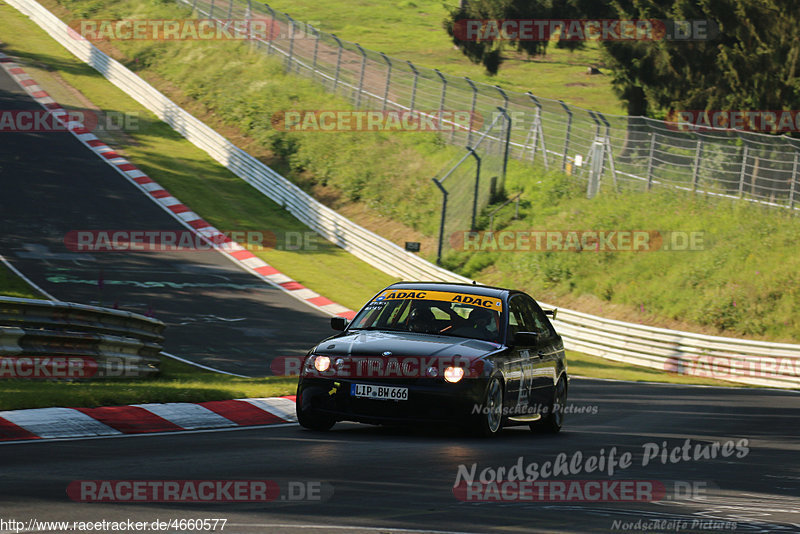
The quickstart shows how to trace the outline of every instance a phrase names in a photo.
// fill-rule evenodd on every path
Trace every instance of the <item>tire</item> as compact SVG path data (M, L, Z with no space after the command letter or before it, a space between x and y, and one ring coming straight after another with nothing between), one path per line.
M475 422L472 429L474 434L480 437L492 437L498 435L502 429L503 407L504 390L502 382L499 377L495 376L490 379L487 386L483 404L484 409Z
M561 430L564 419L565 406L567 398L567 385L565 377L563 375L557 383L553 391L553 398L548 410L547 415L541 419L530 424L531 431L538 433L549 433L553 434L557 433Z
M300 425L308 429L322 432L330 430L335 425L336 421L333 417L327 416L308 410L303 410L298 407L297 412L298 421Z

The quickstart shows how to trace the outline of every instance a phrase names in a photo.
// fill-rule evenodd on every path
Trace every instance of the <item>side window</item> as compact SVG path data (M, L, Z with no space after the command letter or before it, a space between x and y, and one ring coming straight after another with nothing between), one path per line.
M536 331L532 316L528 308L521 295L518 295L511 298L509 305L509 335L512 336L517 332L523 331L524 332Z
M533 324L532 331L539 333L541 335L549 335L551 330L550 327L549 322L540 307L530 298L524 298L524 307L527 313L529 313Z

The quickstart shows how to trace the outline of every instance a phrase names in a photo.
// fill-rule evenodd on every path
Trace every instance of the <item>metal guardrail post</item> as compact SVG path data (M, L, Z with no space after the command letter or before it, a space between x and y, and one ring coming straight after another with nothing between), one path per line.
M440 100L439 111L439 115L438 119L440 127L442 122L447 86L447 81L443 74L437 69L434 69L434 71L439 77L442 83L442 88Z
M525 93L533 102L536 107L536 110L533 122L530 130L528 139L531 139L531 162L535 162L535 155L537 147L537 143L541 143L544 166L546 171L548 170L548 164L546 147L541 122L542 106L538 99L529 91ZM524 157L524 152L522 156Z
M473 91L471 103L470 118L468 130L467 145L471 145L472 139L472 135L473 119L476 107L477 93L477 88L473 82L467 77L464 77L465 80L469 85Z
M798 165L799 153L795 150L793 161L791 181L790 187L789 206L790 208L794 208L794 199L796 190L796 186L798 179Z
M505 145L503 152L506 159L509 152L510 132L501 129L501 139L504 139ZM508 110L508 106L509 100L507 95L503 89L500 86L496 85L494 87L500 94L503 99L504 103L502 107L503 110ZM505 117L509 118L509 120L503 124L503 128L510 128L510 117L505 113L504 114ZM506 162L504 158L504 165L504 175L505 173ZM505 177L503 175L503 182Z
M268 55L272 55L273 40L278 38L280 34L278 29L276 31L276 20L275 11L270 6L265 4L266 9L270 12L271 21L270 22L269 35L267 41L267 51Z
M647 169L647 183L646 188L649 192L652 186L653 160L655 145L655 138L656 134L651 127L650 132L650 143L648 160Z
M362 56L361 66L359 80L358 91L356 95L356 100L355 107L358 109L361 103L361 96L363 92L363 85L365 73L366 63L367 59L366 54L362 47L357 43L355 45L358 49Z
M566 166L568 158L568 152L569 148L571 131L573 114L567 105L561 100L557 101L567 113L568 115L565 137L563 152L562 167L562 172L566 172Z
M413 73L414 77L412 85L412 90L410 103L409 108L410 111L413 112L415 107L415 102L417 90L418 83L419 73L416 67L409 61L405 61L411 69Z
M476 222L479 191L480 183L481 163L481 159L475 151L470 147L466 147L469 152L476 160L476 171L474 192L473 201L471 223L471 231L476 230Z
M250 20L252 20L252 0L247 0L247 6L245 14L245 19L249 21Z
M211 0L210 4L209 13L209 19L213 19L213 15L215 4L215 0Z
M742 139L744 144L742 161L740 174L739 189L738 193L739 193L740 198L744 196L744 187L746 170L747 162L749 155L748 153L749 147L747 144L746 140Z
M228 13L226 18L228 19L228 23L230 24L230 19L232 18L233 6L233 0L229 0Z
M606 151L608 155L609 165L612 175L614 190L616 191L618 187L617 182L617 176L612 148L610 141L610 124L609 122L602 113L595 111L595 113L605 125L605 135L604 140Z
M510 149L510 138L512 126L512 121L511 116L507 113L507 109L497 107L504 119L505 135L505 139L503 153L503 158L501 179L499 187L495 194L503 194L507 171L507 166Z
M440 221L439 235L438 240L436 265L441 265L442 250L447 203L448 196L448 192L435 177L432 180L443 194Z
M193 0L192 3L192 12L195 13L196 11L197 0Z
M341 61L343 47L341 41L335 34L331 34L331 36L336 42L338 46L337 58L336 65L335 74L332 93L333 92L335 95L340 75Z
M693 166L692 187L692 191L696 192L699 179L699 170L701 158L703 142L701 137L698 135L696 148L694 161Z
M380 53L387 65L387 73L385 83L385 87L382 107L382 111L386 111L388 100L388 96L391 82L392 64L390 59L385 53L381 52Z
M295 20L286 13L284 13L288 20L290 24L289 35L289 49L286 62L286 71L291 73L292 69L292 65L294 48L295 34Z
M311 77L312 81L315 80L317 69L318 51L320 39L320 33L317 29L310 25L306 26L313 32L316 38L315 41L313 54L312 61L312 66Z

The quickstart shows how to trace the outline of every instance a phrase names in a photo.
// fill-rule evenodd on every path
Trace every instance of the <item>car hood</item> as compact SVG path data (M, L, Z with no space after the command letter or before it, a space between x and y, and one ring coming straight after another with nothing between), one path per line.
M337 337L326 340L315 347L315 353L332 356L371 357L379 356L442 358L450 359L457 358L472 361L502 349L502 345L490 342L459 337L402 332L358 330L358 331L346 332Z

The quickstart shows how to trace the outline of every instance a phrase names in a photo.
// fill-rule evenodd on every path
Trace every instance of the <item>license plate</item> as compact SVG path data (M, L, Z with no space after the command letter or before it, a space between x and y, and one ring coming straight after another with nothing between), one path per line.
M401 401L408 400L408 388L404 387L381 386L365 384L351 384L351 395L354 397L365 398L377 400L390 400Z

